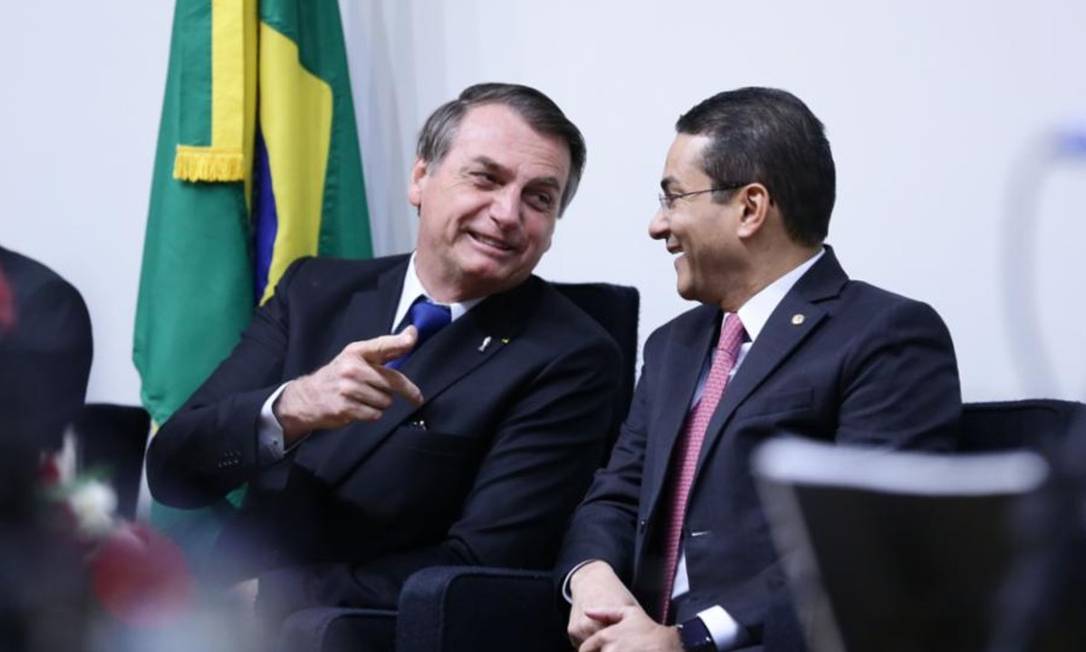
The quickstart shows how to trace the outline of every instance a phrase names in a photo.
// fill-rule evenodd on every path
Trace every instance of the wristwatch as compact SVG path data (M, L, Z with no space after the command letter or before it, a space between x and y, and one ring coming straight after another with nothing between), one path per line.
M716 645L707 627L699 617L694 617L677 625L677 629L684 652L716 652Z

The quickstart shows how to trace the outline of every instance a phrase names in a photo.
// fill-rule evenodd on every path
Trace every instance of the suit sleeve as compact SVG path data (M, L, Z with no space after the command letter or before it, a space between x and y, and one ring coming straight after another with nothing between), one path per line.
M638 524L638 513L647 441L647 422L655 370L652 364L654 345L660 338L655 334L645 345L645 362L634 395L629 413L623 425L606 468L597 474L584 500L575 513L565 538L555 570L555 578L559 588L573 568L586 560L605 560L628 586L632 578L634 547Z
M937 313L928 305L914 301L902 301L872 322L865 338L846 362L836 442L846 444L876 445L896 449L951 451L956 448L961 407L961 396L955 355L949 332Z
M611 424L612 396L620 381L619 354L615 344L603 335L576 349L570 349L550 363L511 405L495 431L493 443L484 457L458 520L450 527L443 541L430 546L380 557L360 564L332 564L286 568L261 575L258 608L264 616L275 618L308 606L323 605L381 608L395 608L402 585L415 571L434 565L477 565L528 568L550 568L569 516L581 497L601 456L605 436Z
M272 299L257 311L237 346L195 393L156 433L148 450L147 465L148 483L154 497L165 504L181 508L191 508L209 505L249 480L259 467L257 428L263 403L281 384L289 325L291 284L301 271L306 259L299 259L284 274Z

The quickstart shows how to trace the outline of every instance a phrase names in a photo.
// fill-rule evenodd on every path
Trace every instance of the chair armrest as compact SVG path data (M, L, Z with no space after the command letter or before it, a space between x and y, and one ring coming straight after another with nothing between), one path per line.
M383 610L328 607L314 607L292 613L282 624L277 648L282 652L354 652L358 650L379 650L392 649L396 627L396 612Z
M556 601L551 573L479 567L432 567L414 573L405 584L400 597L396 647L397 652L453 652L465 650L476 652L517 650L521 652L551 652L569 648L564 621Z

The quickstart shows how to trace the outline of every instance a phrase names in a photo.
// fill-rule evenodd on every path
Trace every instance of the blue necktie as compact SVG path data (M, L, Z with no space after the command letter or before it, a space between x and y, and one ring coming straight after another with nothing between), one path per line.
M394 369L398 369L406 363L414 351L418 350L426 340L451 322L451 312L450 307L434 303L424 296L419 296L410 308L407 315L407 324L414 325L418 332L418 338L415 347L403 356L389 362L384 366Z

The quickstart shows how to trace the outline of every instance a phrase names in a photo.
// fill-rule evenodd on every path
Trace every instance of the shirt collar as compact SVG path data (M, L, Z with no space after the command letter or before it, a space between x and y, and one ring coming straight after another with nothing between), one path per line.
M456 303L446 304L435 301L425 289L418 276L415 264L415 253L413 252L409 260L404 279L403 286L398 306L392 324L393 329L402 322L411 306L419 296L424 296L435 303L448 306L450 309L452 322L456 320L487 297L482 297Z
M755 341L768 319L779 304L796 283L826 252L823 247L813 256L777 279L750 298L737 312L751 342Z

